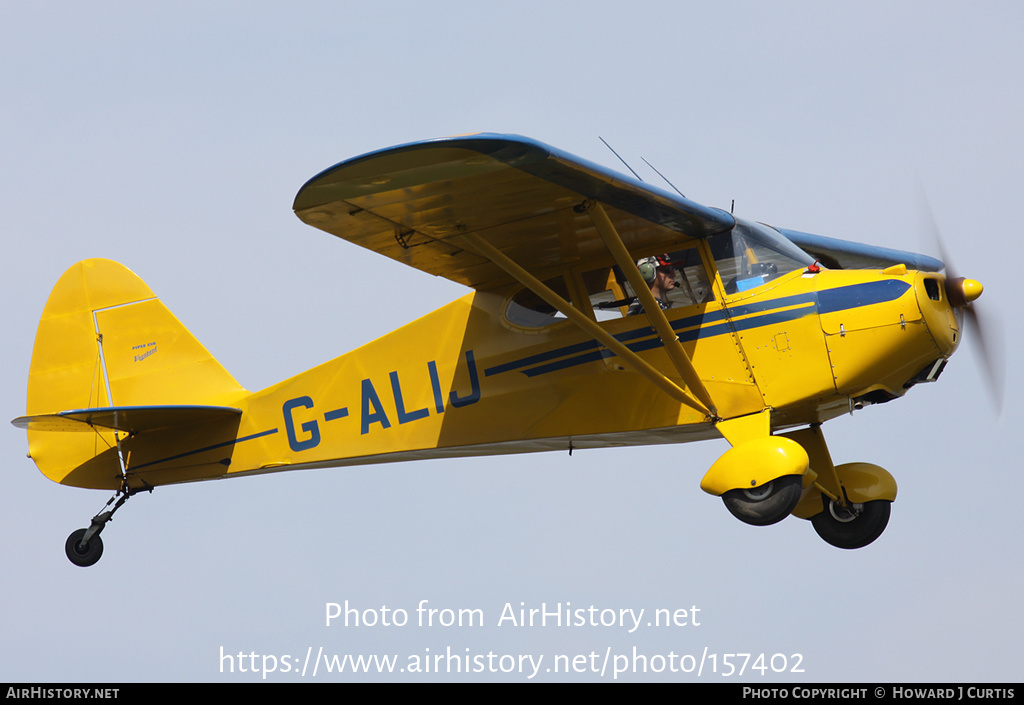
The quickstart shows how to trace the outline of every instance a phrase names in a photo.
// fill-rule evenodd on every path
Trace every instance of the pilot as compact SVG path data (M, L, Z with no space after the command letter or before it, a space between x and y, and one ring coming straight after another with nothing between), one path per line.
M643 258L637 261L637 266L644 280L661 309L668 309L672 305L667 296L668 292L677 287L676 275L678 270L670 261L667 254ZM632 301L627 311L628 316L637 315L645 311L639 299Z

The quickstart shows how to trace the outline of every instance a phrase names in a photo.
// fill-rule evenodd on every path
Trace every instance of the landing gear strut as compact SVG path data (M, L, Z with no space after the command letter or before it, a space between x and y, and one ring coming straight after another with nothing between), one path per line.
M93 566L101 558L103 551L103 544L99 535L106 524L111 520L114 513L134 494L141 490L137 489L129 489L124 485L104 506L106 508L117 499L112 509L101 512L94 516L89 527L84 529L77 529L70 534L65 544L65 551L68 558L75 565L81 567ZM151 492L153 488L146 488Z
M819 537L831 545L843 549L856 549L869 545L883 533L890 517L891 505L897 495L897 484L892 475L882 467L867 462L856 462L834 466L818 424L809 428L790 432L784 435L797 441L807 449L814 478L794 512L795 516L809 520Z

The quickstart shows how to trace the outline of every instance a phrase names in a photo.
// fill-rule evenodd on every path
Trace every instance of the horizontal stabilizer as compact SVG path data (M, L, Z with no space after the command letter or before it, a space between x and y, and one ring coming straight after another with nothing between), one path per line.
M209 423L220 420L235 418L241 415L241 410L236 408L212 406L164 405L151 406L108 407L62 411L54 414L33 415L16 418L12 422L16 427L33 431L79 432L99 429L119 431L134 434L162 429Z

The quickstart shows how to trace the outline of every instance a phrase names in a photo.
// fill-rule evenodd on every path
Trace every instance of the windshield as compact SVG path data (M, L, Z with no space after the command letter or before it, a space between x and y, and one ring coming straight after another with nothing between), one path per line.
M813 264L814 260L775 229L760 223L753 223L737 218L735 227L730 231L707 239L727 295L755 288L781 275Z

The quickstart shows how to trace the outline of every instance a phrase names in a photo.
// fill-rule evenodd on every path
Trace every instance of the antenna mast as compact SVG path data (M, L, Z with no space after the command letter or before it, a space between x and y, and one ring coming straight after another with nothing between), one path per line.
M639 181L643 182L643 180L628 164L603 138L599 136L599 138L605 145L626 167Z

